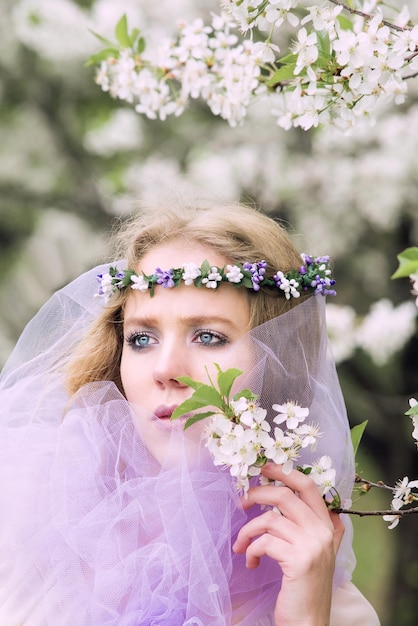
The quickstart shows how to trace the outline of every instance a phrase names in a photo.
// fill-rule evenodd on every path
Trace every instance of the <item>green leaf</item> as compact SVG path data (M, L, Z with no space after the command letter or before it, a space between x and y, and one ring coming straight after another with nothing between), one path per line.
M233 396L233 400L235 401L242 397L243 397L251 401L256 399L258 398L257 394L254 394L250 389L246 388L237 393Z
M402 253L396 256L399 262L399 266L395 273L390 277L393 279L405 277L408 277L418 271L418 247L413 247L405 249Z
M298 57L298 55L294 54L289 54L277 60L277 63L281 65L286 64L286 65L291 64L291 65L296 64Z
M191 426L199 421L200 421L215 414L215 412L213 411L207 411L209 412L204 412L196 414L185 422L184 429L185 430Z
M136 42L136 46L135 44L134 48L138 54L142 54L144 51L146 46L146 42L144 38L145 37L139 37L137 41Z
M130 46L133 48L140 32L138 28L134 28L131 33L129 37L130 41Z
M325 57L329 58L331 54L331 50L330 41L328 34L324 32L317 32L317 36L318 48L320 52L321 55L322 52Z
M341 14L337 16L337 19L342 30L353 30L353 25L352 21L345 15Z
M171 419L176 419L183 416L188 413L198 409L202 408L207 405L205 402L196 401L191 398L189 398L182 403L176 408L172 414Z
M110 57L118 57L119 53L118 49L112 48L106 48L100 52L89 57L85 64L88 67L94 65L96 65Z
M363 435L365 429L368 423L368 420L365 420L365 421L358 425L354 426L351 430L351 439L353 447L354 452L354 456L356 456L359 445Z
M179 377L175 379L179 381L194 389L198 389L199 387L203 385L203 383L195 380L190 377L186 376L182 376L184 377Z
M233 384L237 378L244 372L242 370L235 368L231 368L223 372L219 367L219 366L215 364L218 370L217 380L220 394L226 398L228 398Z
M214 406L218 408L223 409L225 405L218 391L209 385L200 384L196 389L191 397L179 405L172 414L172 419L175 419L194 410L209 406L209 407Z
M296 62L292 64L287 64L282 66L276 70L271 78L266 82L267 86L272 87L283 81L290 80L294 78L294 71L296 66Z
M124 14L117 23L115 31L116 36L118 41L122 47L131 47L132 43L131 44L131 39L128 32L128 27L126 14Z
M211 269L211 267L208 261L208 260L205 259L202 264L201 267L201 271L203 275L210 273Z
M411 416L414 415L418 415L418 404L417 404L413 406L406 412L405 411L405 415Z
M104 44L109 47L114 47L115 44L106 38L95 32L90 29L89 28L89 32L98 39Z
M302 473L306 475L310 475L312 471L313 468L310 466L304 468L301 466L297 466L296 469Z

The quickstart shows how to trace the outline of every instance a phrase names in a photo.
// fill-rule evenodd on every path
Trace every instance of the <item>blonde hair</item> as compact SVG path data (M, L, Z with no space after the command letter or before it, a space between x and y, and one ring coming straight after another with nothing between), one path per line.
M176 203L169 206L161 205L145 208L125 222L114 235L115 258L126 258L128 267L138 270L141 258L154 246L177 240L193 241L214 249L226 257L231 264L265 260L267 264L266 275L271 276L279 269L286 272L299 267L301 263L300 256L284 227L256 209L237 203L192 202L188 204ZM123 393L119 369L123 343L123 319L124 305L130 291L126 289L111 297L110 301L80 344L67 370L67 387L71 395L86 383L103 380L113 381ZM294 303L283 298L275 289L262 288L258 293L247 291L250 307L250 326L254 327L288 310Z

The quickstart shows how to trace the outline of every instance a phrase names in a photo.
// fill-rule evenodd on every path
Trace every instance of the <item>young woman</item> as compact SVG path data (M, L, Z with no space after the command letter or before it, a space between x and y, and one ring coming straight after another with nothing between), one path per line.
M265 408L291 400L310 410L309 417L322 431L315 455L330 454L337 472L336 486L343 499L350 496L354 470L345 409L326 339L323 295L333 290L328 277L300 293L286 274L295 269L302 279L306 268L285 231L271 219L242 205L195 204L191 206L155 207L134 217L117 235L117 271L104 266L87 273L56 294L26 328L2 374L0 391L1 439L4 444L1 479L2 528L0 570L0 623L10 626L117 626L375 626L380 622L371 606L349 581L353 565L350 523L328 510L314 480L295 469L286 474L280 464L267 463L261 473L280 484L251 485L247 498L241 498L228 471L213 464L205 444L206 425L204 420L183 431L184 420L169 420L174 410L194 391L178 379L183 376L205 382L217 364L224 370L234 366L244 371L237 385L252 388ZM98 272L102 299L93 297ZM247 268L248 282L239 277L240 268ZM313 461L306 450L300 463Z

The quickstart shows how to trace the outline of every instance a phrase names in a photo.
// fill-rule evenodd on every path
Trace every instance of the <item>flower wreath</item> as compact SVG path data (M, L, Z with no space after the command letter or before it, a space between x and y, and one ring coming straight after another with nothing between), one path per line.
M245 287L255 292L259 291L261 286L266 286L276 288L279 294L284 295L286 299L297 298L303 293L308 293L334 296L337 292L332 288L335 283L329 267L329 256L313 257L302 253L302 265L298 268L285 273L279 270L270 278L265 275L267 265L266 261L249 262L221 267L213 266L206 260L199 266L192 262L184 263L182 267L165 270L157 267L152 275L140 274L131 269L120 270L115 266L110 266L108 272L99 274L97 278L99 285L97 296L108 298L118 291L128 287L143 292L149 291L152 298L156 284L166 288L173 288L182 285L216 289L224 282L230 283L235 287Z

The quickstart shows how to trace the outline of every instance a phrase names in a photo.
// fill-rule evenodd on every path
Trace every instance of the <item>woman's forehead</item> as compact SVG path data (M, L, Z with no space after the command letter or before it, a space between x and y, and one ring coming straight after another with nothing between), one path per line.
M186 263L194 263L200 266L204 260L208 260L211 265L215 265L221 267L230 262L227 256L212 247L193 240L188 240L183 238L164 243L158 244L151 248L139 261L136 271L144 272L146 274L152 274L158 268L165 270L176 267L181 267Z
M181 285L177 287L155 289L152 297L149 292L143 293L132 290L128 297L124 309L124 324L125 328L137 325L156 327L162 325L171 326L178 325L204 327L214 324L221 326L226 330L235 330L240 333L245 332L249 329L250 321L250 308L247 290L237 289L227 283L220 289L216 290L200 287Z

